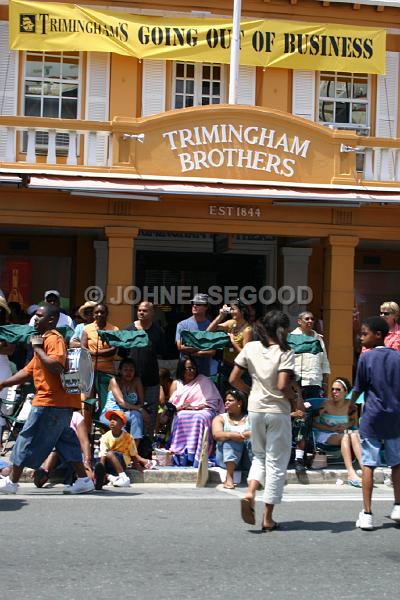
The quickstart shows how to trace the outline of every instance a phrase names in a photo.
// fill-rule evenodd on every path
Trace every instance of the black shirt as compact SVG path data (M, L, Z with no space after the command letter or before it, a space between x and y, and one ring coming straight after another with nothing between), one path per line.
M143 348L130 348L128 356L135 361L138 375L141 379L144 387L159 385L159 369L157 359L158 356L163 357L165 353L165 335L163 330L158 324L153 322L151 326L147 329L142 329L147 333L149 340L148 346ZM124 328L129 331L137 331L139 330L134 323Z

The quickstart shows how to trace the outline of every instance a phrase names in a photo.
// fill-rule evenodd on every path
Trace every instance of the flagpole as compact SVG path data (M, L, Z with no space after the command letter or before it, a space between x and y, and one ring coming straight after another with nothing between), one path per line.
M231 45L230 68L229 98L229 104L236 104L237 100L237 95L239 74L240 52L240 31L241 9L241 0L234 0L233 23L232 41Z

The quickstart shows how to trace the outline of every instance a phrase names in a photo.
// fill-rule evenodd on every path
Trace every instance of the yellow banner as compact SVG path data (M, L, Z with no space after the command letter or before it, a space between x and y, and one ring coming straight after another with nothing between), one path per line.
M181 19L145 16L99 10L73 4L11 0L10 5L10 48L18 50L58 51L88 51L111 52L146 59L178 60L196 62L229 63L232 34L232 22L225 19ZM332 24L321 24L272 20L254 20L241 22L241 40L240 63L244 65L297 69L339 71L363 73L385 73L386 33L383 29Z

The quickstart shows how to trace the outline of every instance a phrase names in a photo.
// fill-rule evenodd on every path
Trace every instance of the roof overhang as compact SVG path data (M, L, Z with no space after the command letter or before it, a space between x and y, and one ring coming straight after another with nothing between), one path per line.
M389 7L394 8L400 8L400 2L397 0L329 0L333 3L353 4L356 5L379 6ZM321 0L316 0L319 2Z
M146 180L98 178L94 179L75 177L66 178L43 176L31 176L30 181L27 185L28 189L56 190L66 192L74 196L101 198L112 198L124 200L153 201L158 201L167 196L221 198L225 199L234 198L261 200L269 200L276 205L319 206L341 206L356 207L367 204L383 204L400 205L400 191L374 191L363 189L358 190L330 188L284 187L286 188L263 185L245 185L241 182L234 184L228 184L205 182L176 182L153 180Z

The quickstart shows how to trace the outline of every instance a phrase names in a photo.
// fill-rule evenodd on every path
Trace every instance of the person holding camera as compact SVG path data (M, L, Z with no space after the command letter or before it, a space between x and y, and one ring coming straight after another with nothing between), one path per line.
M220 310L218 315L207 328L207 331L223 331L228 334L232 345L223 349L223 354L222 376L224 389L227 386L230 375L234 366L234 362L236 357L247 343L252 340L252 327L249 322L250 318L250 314L249 307L238 299L229 306L225 304Z

